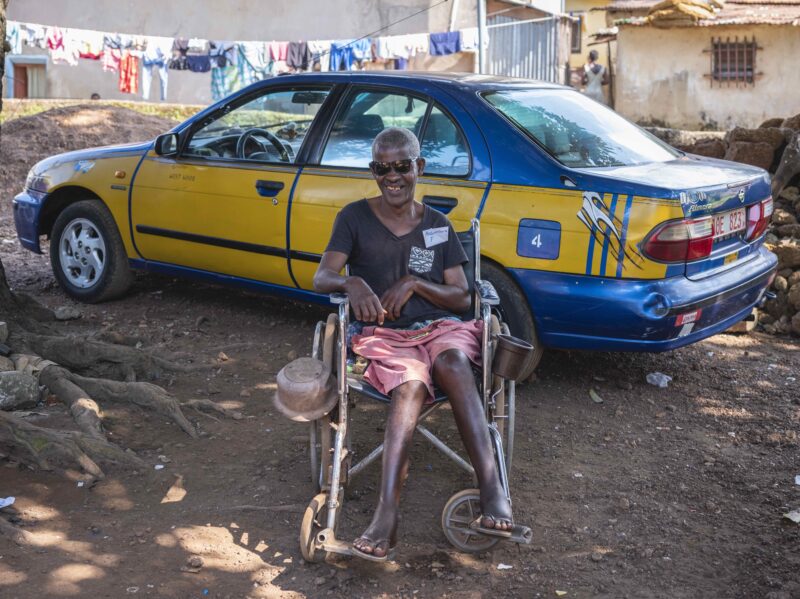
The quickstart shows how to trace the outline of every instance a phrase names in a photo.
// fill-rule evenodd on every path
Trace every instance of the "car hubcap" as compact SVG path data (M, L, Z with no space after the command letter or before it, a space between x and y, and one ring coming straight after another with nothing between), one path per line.
M95 225L87 219L79 218L70 222L62 233L59 245L59 254L61 267L69 282L74 286L85 289L94 286L100 279L105 269L106 263L106 249L103 237Z

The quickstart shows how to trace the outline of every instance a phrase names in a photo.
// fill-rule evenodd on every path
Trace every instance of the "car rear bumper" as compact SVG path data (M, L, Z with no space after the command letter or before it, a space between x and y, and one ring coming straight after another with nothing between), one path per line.
M693 281L681 276L658 280L614 279L511 268L511 273L525 293L532 308L540 340L546 347L608 351L666 351L690 344L722 331L746 317L762 299L777 266L777 258L762 246L746 262L720 274L698 281ZM700 310L697 320L689 326L678 323L678 316Z
M14 198L12 202L14 220L18 238L23 247L37 253L42 253L39 241L39 216L43 200L46 194L41 192L30 190L25 190Z

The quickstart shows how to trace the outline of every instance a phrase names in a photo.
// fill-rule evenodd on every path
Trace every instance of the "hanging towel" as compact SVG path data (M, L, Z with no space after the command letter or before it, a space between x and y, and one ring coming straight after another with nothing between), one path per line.
M479 48L479 44L478 27L473 27L471 28L467 28L460 30L460 46L462 52L477 52ZM488 48L488 29L485 33L484 48Z
M441 56L456 53L461 51L460 42L460 35L458 31L438 33L431 33L429 41L429 54L433 56Z
M102 57L104 45L104 34L98 31L82 30L73 30L73 34L77 41L78 50L80 58L98 60Z
M118 88L120 92L134 94L138 93L138 84L139 58L134 55L130 50L125 50L122 54L120 61Z

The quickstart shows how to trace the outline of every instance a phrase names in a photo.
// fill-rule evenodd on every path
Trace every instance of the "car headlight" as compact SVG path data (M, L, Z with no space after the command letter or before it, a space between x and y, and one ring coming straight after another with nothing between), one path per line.
M49 185L49 179L44 175L37 175L34 173L34 169L31 169L26 178L25 187L26 189L40 192L47 192Z

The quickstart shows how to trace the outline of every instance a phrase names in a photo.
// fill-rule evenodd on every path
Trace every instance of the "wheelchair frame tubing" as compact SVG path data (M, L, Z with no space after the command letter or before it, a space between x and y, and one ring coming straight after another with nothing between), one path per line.
M338 422L336 428L332 469L331 482L328 499L327 528L334 529L336 520L337 510L341 507L338 500L341 477L341 470L345 457L344 441L346 437L349 417L348 410L348 394L346 364L347 356L346 350L340 347L337 366L338 380L338 394L339 398L338 409ZM349 313L349 301L344 301L338 306L339 328L339 338L336 345L338 347L346 343L347 324Z

